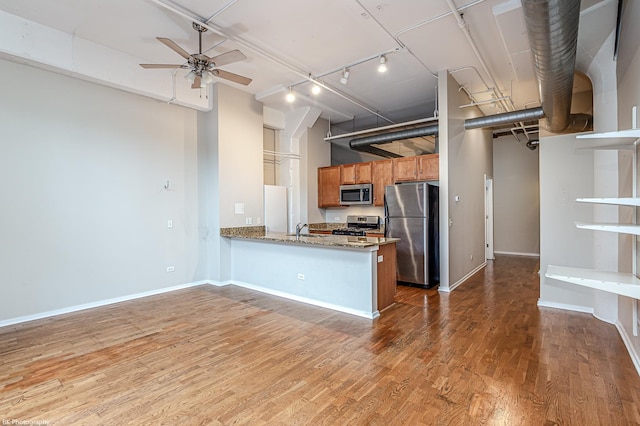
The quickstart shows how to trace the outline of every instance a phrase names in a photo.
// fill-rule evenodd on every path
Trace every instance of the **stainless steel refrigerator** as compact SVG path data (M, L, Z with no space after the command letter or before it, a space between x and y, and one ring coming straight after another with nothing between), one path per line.
M425 183L409 183L387 186L385 190L385 236L399 238L397 245L397 261L398 283L408 285L425 288L435 287L439 282L439 190L437 186Z

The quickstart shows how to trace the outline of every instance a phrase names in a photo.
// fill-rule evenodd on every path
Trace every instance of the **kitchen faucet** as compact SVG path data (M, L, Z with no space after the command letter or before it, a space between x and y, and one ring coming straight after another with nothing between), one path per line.
M300 238L300 234L303 228L308 227L308 224L303 224L301 227L301 223L298 223L296 226L296 237Z

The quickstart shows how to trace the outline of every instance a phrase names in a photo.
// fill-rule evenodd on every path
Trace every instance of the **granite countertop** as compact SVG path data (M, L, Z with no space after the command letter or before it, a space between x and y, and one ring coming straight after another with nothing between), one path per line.
M308 234L301 234L299 238L294 235L284 233L266 232L262 229L254 229L260 227L254 227L251 231L245 232L238 232L237 228L222 228L220 235L224 237L277 242L286 243L330 247L365 248L399 242L398 238L359 237L351 236Z

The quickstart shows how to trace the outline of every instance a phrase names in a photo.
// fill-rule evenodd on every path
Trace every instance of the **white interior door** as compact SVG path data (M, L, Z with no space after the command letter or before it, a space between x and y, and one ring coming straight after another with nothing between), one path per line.
M494 223L493 210L493 179L485 175L485 260L494 260L494 232L493 227Z

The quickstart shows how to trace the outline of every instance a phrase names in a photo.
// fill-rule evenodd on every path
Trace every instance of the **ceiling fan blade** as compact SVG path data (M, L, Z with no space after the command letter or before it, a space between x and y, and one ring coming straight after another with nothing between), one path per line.
M158 40L170 48L183 57L183 58L188 59L190 58L190 54L170 39L161 37L156 37L157 39Z
M213 75L239 84L246 85L250 84L252 81L252 79L236 74L227 71L216 69L211 71Z
M193 89L197 89L201 88L201 77L197 75L196 75L191 87Z
M219 67L225 65L235 62L240 61L247 59L247 57L239 50L236 49L231 51L215 56L211 58L206 62L213 63L214 67Z
M166 64L140 64L141 67L147 69L160 69L169 68L173 69L178 68L188 68L188 67L184 65Z

